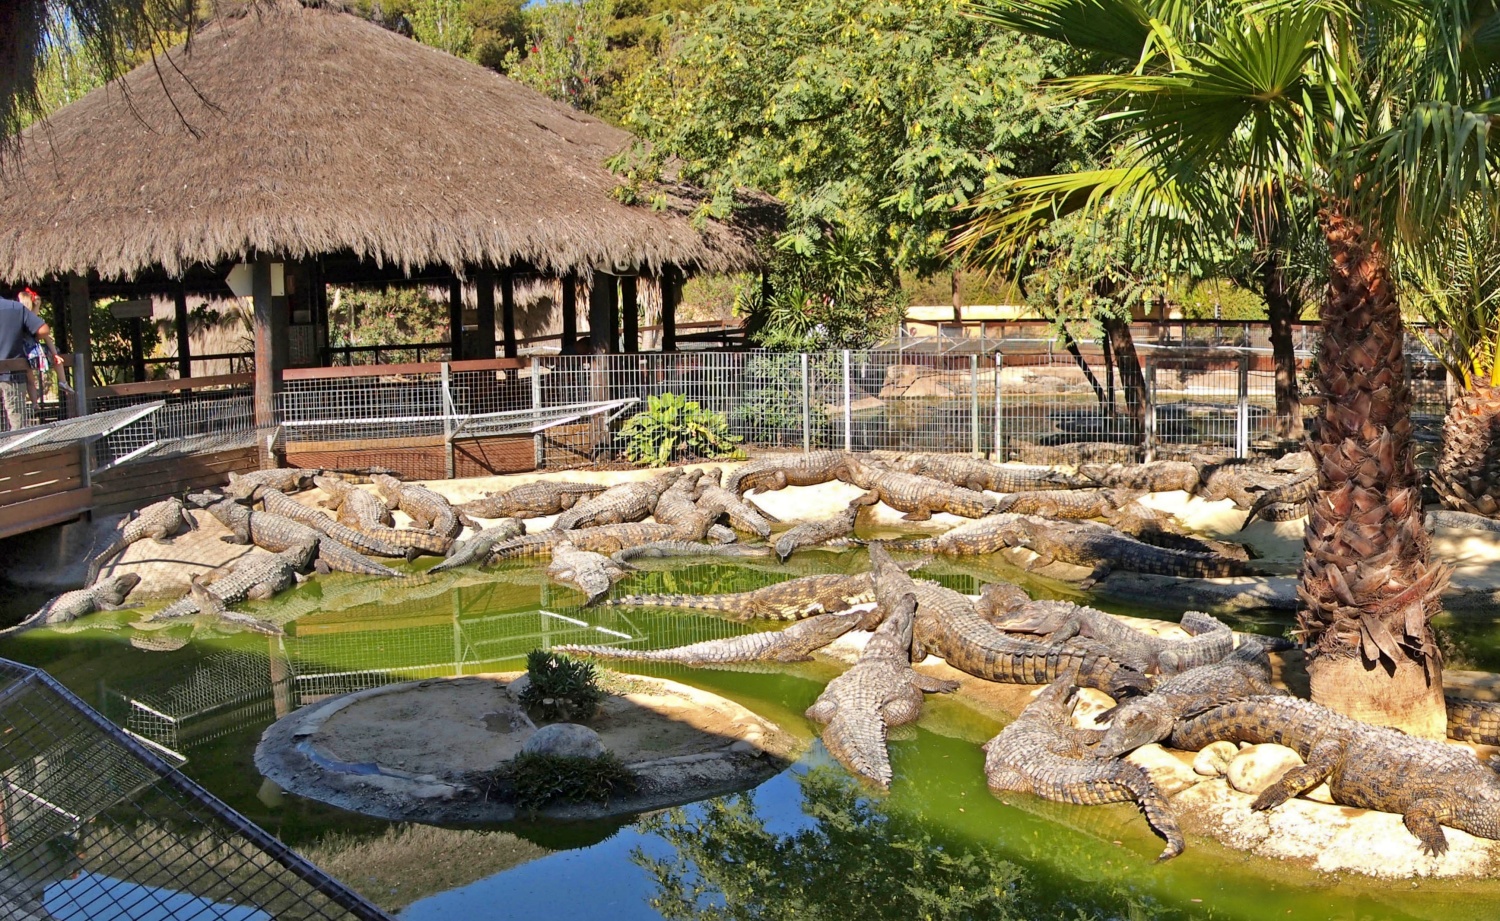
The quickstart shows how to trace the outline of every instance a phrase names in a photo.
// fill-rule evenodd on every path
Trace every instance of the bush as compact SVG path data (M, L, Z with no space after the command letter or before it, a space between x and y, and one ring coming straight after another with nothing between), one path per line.
M630 793L636 789L637 779L619 758L610 752L598 757L566 756L543 754L523 753L498 770L494 778L501 789L508 788L517 807L533 812L551 803L602 802L619 793Z
M632 463L663 466L678 458L709 458L730 456L737 452L739 439L729 433L728 424L723 415L703 409L698 403L678 394L667 393L648 398L647 409L630 418L621 429L621 436L626 440L625 455Z
M528 685L520 694L520 701L535 718L547 721L561 721L584 720L591 718L605 695L600 685L597 670L592 663L574 659L564 655L538 649L528 653L527 664Z

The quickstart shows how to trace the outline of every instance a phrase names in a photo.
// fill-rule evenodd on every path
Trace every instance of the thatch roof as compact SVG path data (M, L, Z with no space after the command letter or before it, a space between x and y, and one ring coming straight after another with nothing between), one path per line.
M247 12L225 16L203 28L189 44L70 105L22 134L20 154L0 171L0 279L35 280L71 272L121 280L158 266L174 277L193 264L213 265L259 252L292 259L342 252L409 270L422 266L525 265L556 273L602 266L633 266L650 271L670 263L692 271L728 271L756 264L753 221L693 228L687 190L675 187L668 210L622 204L611 195L620 182L602 163L632 142L628 133L566 107L508 79L334 9L290 0L264 0Z

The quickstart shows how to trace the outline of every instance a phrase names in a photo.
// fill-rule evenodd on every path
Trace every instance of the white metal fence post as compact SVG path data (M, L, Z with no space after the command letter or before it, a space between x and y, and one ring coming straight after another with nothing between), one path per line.
M1002 443L1002 391L1001 387L1003 366L1003 354L997 349L995 354L994 371L994 454L993 459L997 462L1004 462Z
M852 453L852 392L851 369L851 350L845 349L842 353L843 387L844 450Z
M446 478L452 479L456 476L453 439L454 415L450 384L450 364L443 361L440 365L440 382L442 397L445 469Z
M534 428L540 421L540 412L542 398L540 374L541 370L540 361L535 355L529 358L529 369L531 377L531 403L533 411L532 422ZM539 469L544 466L544 445L542 433L538 432L534 434L534 465Z
M979 376L978 371L979 357L977 353L971 355L971 405L970 409L971 423L971 452L973 456L978 457L982 456L981 446L982 440L979 407Z
M1152 359L1147 359L1143 368L1147 386L1146 393L1146 404L1144 408L1145 429L1144 434L1144 461L1151 462L1154 458L1156 443L1156 401L1157 393L1156 362Z
M800 355L801 377L801 397L803 440L804 453L810 453L811 427L809 356L804 351Z
M1249 407L1248 396L1249 352L1247 348L1239 355L1238 374L1238 398L1236 418L1236 457L1247 458L1249 451Z

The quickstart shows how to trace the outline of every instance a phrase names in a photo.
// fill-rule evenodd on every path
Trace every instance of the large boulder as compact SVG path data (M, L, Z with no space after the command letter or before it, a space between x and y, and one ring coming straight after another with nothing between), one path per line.
M560 723L544 726L526 740L522 748L522 753L567 757L599 758L606 754L606 749L598 733L583 725L568 723Z
M1250 746L1241 750L1230 763L1226 774L1229 784L1236 790L1244 794L1258 795L1277 781L1288 771L1304 764L1303 760L1297 752L1288 747L1269 743Z

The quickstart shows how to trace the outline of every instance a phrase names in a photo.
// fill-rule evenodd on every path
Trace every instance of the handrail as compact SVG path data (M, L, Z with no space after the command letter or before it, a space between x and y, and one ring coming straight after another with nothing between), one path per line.
M449 363L441 362L409 363L386 365L355 365L320 368L289 368L282 371L282 381L352 378L410 374L439 374L446 363L451 371L472 371L515 370L529 366L530 360L522 358L495 358L470 360Z
M90 388L90 397L111 396L137 396L151 394L156 394L215 387L249 386L254 384L254 374L244 373L177 379L128 383Z

